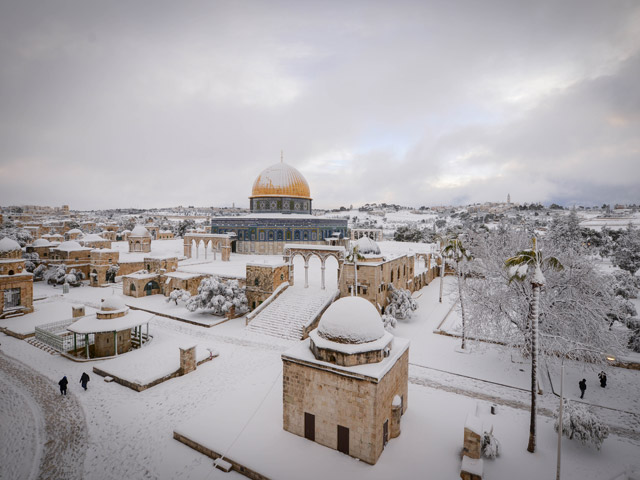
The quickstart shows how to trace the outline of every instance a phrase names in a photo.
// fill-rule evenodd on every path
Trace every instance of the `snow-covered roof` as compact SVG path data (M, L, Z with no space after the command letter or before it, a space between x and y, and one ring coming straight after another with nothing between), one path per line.
M327 340L340 343L357 344L372 342L381 338L385 335L384 327L380 316L376 308L366 299L359 297L344 297L331 304L321 318L317 330L318 335Z
M138 225L131 231L130 236L150 237L151 236L149 232L145 227L141 225Z
M465 455L464 455L462 460L461 471L467 472L479 477L483 476L483 459L473 459Z
M119 311L123 310L127 308L124 301L120 295L112 295L102 299L100 309L102 311Z
M81 334L107 332L120 331L125 330L148 323L154 316L154 314L138 310L129 311L125 316L109 319L99 319L94 315L85 316L81 318L67 327L69 331Z
M105 241L105 239L99 235L97 234L86 234L81 240L84 242L104 241Z
M180 271L176 272L171 272L163 274L167 277L182 279L187 279L198 278L203 276L206 274L183 272Z
M82 247L78 242L74 241L65 241L56 247L57 250L64 251L68 251L85 250L89 248L87 247Z
M7 237L4 237L0 242L0 252L9 252L17 250L21 250L21 248L18 242Z
M51 241L50 243L47 239L41 238L34 241L31 246L34 247L47 247L51 246Z
M465 421L465 428L481 436L483 435L483 425L482 420L478 417L472 414L468 414Z
M364 236L354 242L354 243L358 248L358 252L363 255L380 255L381 251L377 243L368 237Z
M80 234L84 233L79 229L75 228L68 231L67 234Z
M364 376L376 382L380 381L409 347L410 343L408 339L397 337L393 337L393 346L388 356L379 362L357 365L348 367L316 359L310 348L310 339L308 338L300 342L282 354L282 358L292 361L326 367L331 371L338 374L344 374L350 376L356 374ZM341 345L341 347L360 347L357 345Z

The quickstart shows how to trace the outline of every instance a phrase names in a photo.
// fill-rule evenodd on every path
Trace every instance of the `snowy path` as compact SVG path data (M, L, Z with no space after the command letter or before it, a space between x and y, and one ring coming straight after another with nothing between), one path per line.
M492 403L529 411L530 407L530 392L524 389L461 375L414 364L410 364L409 375L409 381L412 383L468 396ZM590 409L594 411L603 421L609 425L611 432L617 435L635 440L640 440L640 415L630 412L592 405L588 405ZM538 396L538 414L551 418L555 418L559 400L557 396L550 393Z
M0 458L22 459L19 461L0 463L0 478L81 479L84 465L87 441L87 429L83 412L75 396L70 391L66 397L62 397L56 384L19 361L0 353Z

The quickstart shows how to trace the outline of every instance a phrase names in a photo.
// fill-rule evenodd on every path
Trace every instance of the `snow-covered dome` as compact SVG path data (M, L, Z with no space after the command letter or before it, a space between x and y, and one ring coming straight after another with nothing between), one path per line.
M101 300L100 311L118 311L123 310L127 308L121 296L117 295L113 295Z
M80 234L84 233L79 229L75 228L68 231L67 234Z
M82 250L83 247L77 242L75 241L67 241L60 243L60 244L57 248L57 250L71 251L78 250Z
M358 248L358 252L363 255L380 255L381 253L380 249L377 243L373 240L366 236L364 236L354 242L354 243Z
M7 237L4 237L0 242L0 252L10 252L18 250L21 250L19 243L12 239Z
M41 238L36 240L32 243L32 247L42 247L51 246L51 241L50 243L47 239Z
M147 237L151 236L149 232L145 227L141 225L138 225L131 231L130 236Z
M379 339L386 334L378 310L366 299L359 297L344 297L333 303L325 312L320 319L317 331L318 335L327 340L343 343L357 344L371 342Z
M306 180L298 170L282 162L273 165L262 171L255 180L250 198L259 197L285 197L311 199L309 186Z

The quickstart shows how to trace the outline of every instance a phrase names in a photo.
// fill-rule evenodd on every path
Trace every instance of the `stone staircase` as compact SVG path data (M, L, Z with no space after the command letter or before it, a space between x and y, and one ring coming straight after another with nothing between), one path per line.
M52 347L38 340L34 337L30 337L25 340L25 341L30 344L38 348L51 354L52 355L59 355L60 353Z
M312 324L317 318L332 301L339 292L335 290L324 290L312 288L289 287L251 321L247 329L252 332L290 340L299 340L303 338L305 328Z

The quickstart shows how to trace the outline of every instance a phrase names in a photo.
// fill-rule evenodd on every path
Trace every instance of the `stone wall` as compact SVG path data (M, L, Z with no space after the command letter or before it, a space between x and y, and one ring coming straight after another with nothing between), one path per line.
M118 271L118 276L128 275L141 270L144 270L145 266L144 267L144 262L139 261L137 262L119 262L118 264L120 268L119 273Z
M196 370L196 346L185 348L180 348L180 372L182 376Z
M33 304L33 278L32 274L26 272L21 274L7 275L0 275L0 315L4 314L4 304L5 306L4 291L7 290L20 288L20 307L22 307L21 312L26 313L30 313L34 311Z
M95 357L99 357L114 356L114 333L112 332L95 333L95 340L94 353ZM117 353L120 354L128 352L131 348L131 329L117 332Z
M283 428L292 433L304 437L305 433L304 417L306 412L315 415L315 441L332 449L337 449L337 425L349 428L349 454L371 464L375 464L383 450L383 425L387 419L391 423L392 404L393 398L396 394L403 397L403 412L407 409L408 349L379 383L356 376L348 376L325 370L295 363L283 357Z
M246 269L246 294L250 308L253 310L269 297L282 283L289 281L289 270L287 264L275 265L257 265L247 264Z

